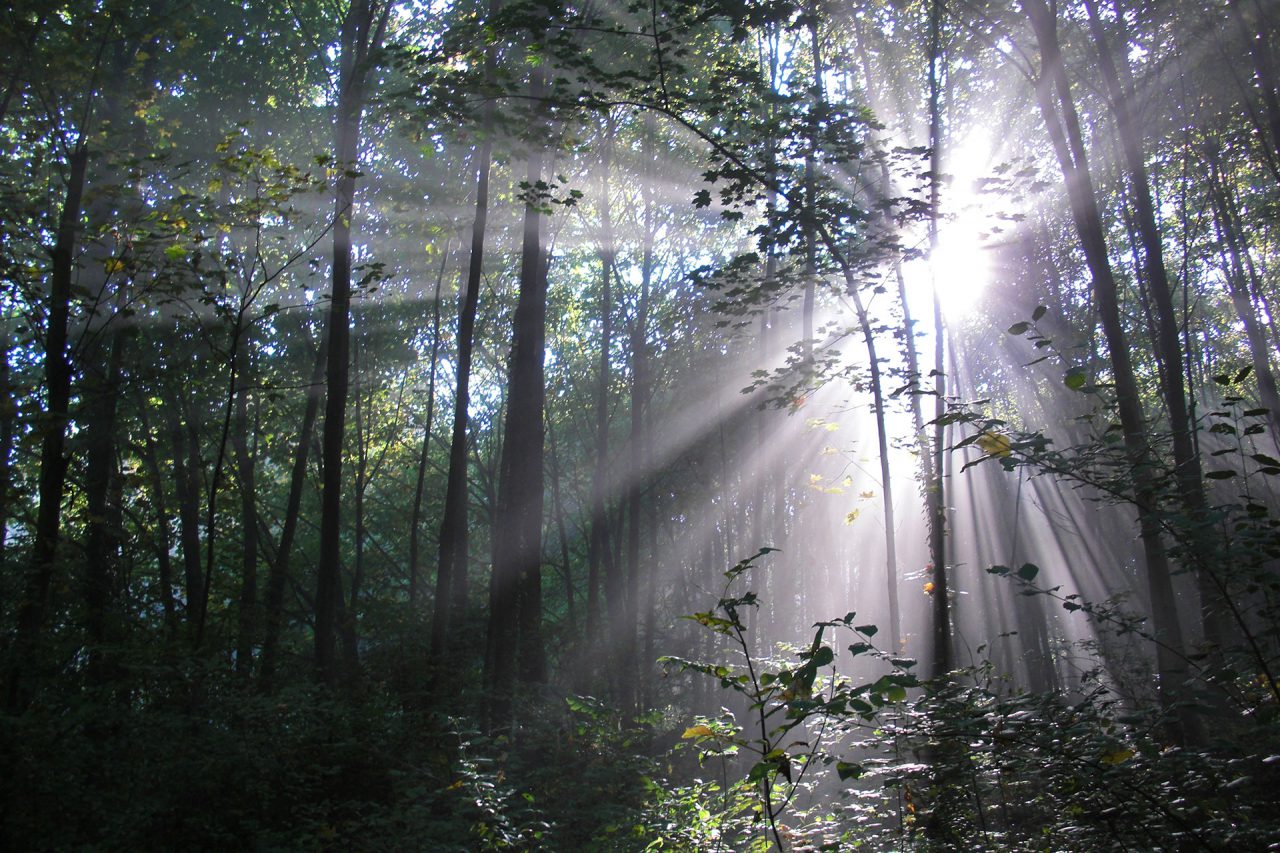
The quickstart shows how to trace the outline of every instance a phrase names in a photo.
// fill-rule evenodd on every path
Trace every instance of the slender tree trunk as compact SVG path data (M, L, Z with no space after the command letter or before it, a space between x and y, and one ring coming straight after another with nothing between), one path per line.
M349 592L341 624L341 633L348 677L354 681L359 669L358 640L358 611L365 571L365 544L367 533L365 518L365 499L369 476L369 441L371 426L367 419L361 363L365 351L359 338L352 355L352 365L357 377L354 396L355 446L355 465L353 489L353 513L354 519L353 558Z
M12 352L13 342L9 320L5 316L0 332L0 405L0 574L6 571L7 530L12 486L12 451L15 425L17 418L17 401L14 395L9 360ZM6 603L0 598L0 608Z
M1265 126L1270 136L1270 155L1274 162L1280 162L1280 78L1277 74L1275 58L1277 28L1274 9L1254 0L1229 0L1227 7L1242 40L1247 44L1254 70L1253 81L1263 104L1266 119Z
M600 251L601 273L601 300L600 311L601 335L595 403L596 434L594 466L591 487L591 511L588 553L587 645L589 649L599 648L599 612L598 596L602 563L610 563L605 572L608 600L610 630L617 630L622 624L621 596L622 588L616 567L608 557L608 514L609 394L611 382L612 348L612 272L616 257L609 192L615 122L611 113L607 118L601 165L600 211L601 215Z
M147 399L139 392L137 402L143 435L142 456L150 487L157 534L156 551L161 604L163 610L167 639L171 644L177 639L178 621L173 591L173 569L170 554L172 543L172 520L168 508L164 478L159 465L159 456L148 413Z
M187 425L187 407L176 391L172 392L167 402L166 413L173 456L175 489L178 501L180 549L183 557L185 612L188 630L194 635L197 603L203 587L200 554L199 503L201 462L196 443L197 431Z
M290 475L290 485L283 522L275 559L271 564L268 578L264 617L264 632L260 671L260 686L267 693L274 687L274 677L278 662L279 639L282 625L285 588L290 578L289 568L300 515L302 497L306 484L307 463L322 397L324 372L327 365L328 337L324 335L316 353L314 366L306 394L306 402Z
M1248 252L1248 246L1235 213L1236 208L1216 150L1205 151L1209 166L1207 184L1214 215L1219 247L1224 259L1224 273L1233 306L1246 332L1261 403L1267 409L1273 443L1280 445L1280 392L1269 359L1270 348L1250 297L1249 277L1243 260Z
M466 612L469 557L468 419L475 325L481 289L492 158L493 109L491 104L486 109L482 124L483 140L476 158L476 198L466 285L461 295L457 333L454 407L445 498L439 538L439 551L430 643L430 658L439 661L445 651L451 623ZM486 74L491 74L496 64L496 52L491 48L486 54Z
M646 410L652 383L648 337L648 331L653 275L655 267L656 213L654 196L656 133L655 123L650 113L646 118L644 175L642 184L643 228L640 291L630 338L632 361L632 379L630 391L630 431L628 449L628 521L626 550L627 564L627 588L621 646L624 686L619 698L624 708L634 707L636 698L635 684L639 674L636 658L636 649L641 578L640 549L644 519L643 507L650 475L646 468L646 449L649 443Z
M259 527L256 490L256 462L250 444L250 428L248 401L252 375L252 354L251 341L246 340L236 354L241 363L238 372L242 379L236 398L232 439L241 504L241 583L235 669L237 675L248 678L252 670L254 645L257 641L258 623L258 587Z
M110 330L103 344L106 365L96 369L102 372L86 382L85 422L86 464L85 491L87 517L85 551L85 617L89 656L87 676L90 683L102 685L109 680L111 667L107 646L116 639L112 626L112 602L119 542L118 528L112 524L110 494L113 481L117 479L116 462L117 405L128 337L122 330Z
M315 658L318 676L323 683L334 684L337 677L336 649L342 593L341 560L341 516L342 460L349 381L349 338L352 254L352 222L356 185L355 171L359 154L361 116L365 103L370 56L380 45L390 6L387 2L379 8L378 0L352 0L343 24L340 39L338 99L335 127L336 160L342 172L336 186L331 298L328 325L325 417L322 438L322 485L319 560L317 570L315 633Z
M1201 598L1201 621L1205 639L1212 647L1221 647L1225 639L1223 579L1217 576L1208 539L1212 532L1204 528L1205 502L1200 459L1195 447L1194 428L1188 410L1179 322L1173 303L1172 287L1164 260L1163 247L1143 151L1141 132L1134 114L1133 91L1127 61L1117 70L1116 59L1101 24L1094 0L1085 0L1104 84L1109 94L1123 157L1128 173L1136 223L1143 251L1145 273L1156 316L1156 350L1162 367L1161 388L1172 436L1175 476L1188 530ZM1123 18L1120 0L1113 0L1117 16Z
M553 420L549 414L547 420L547 432L550 454L549 458L551 482L552 510L556 524L560 547L563 570L562 577L563 581L568 623L566 633L571 638L571 643L579 640L576 633L578 622L575 588L572 575L572 566L568 533L561 491L561 469L555 433L553 429ZM577 683L584 691L588 685L580 679Z
M446 243L436 281L432 306L432 341L431 345L427 403L424 428L415 481L415 489L410 522L408 595L411 614L417 614L417 597L419 574L419 541L426 474L428 465L434 420L436 396L436 381L440 347L441 305L441 290L450 247Z
M1022 0L1023 8L1031 22L1040 49L1042 72L1037 91L1040 110L1064 176L1071 210L1092 280L1092 291L1108 347L1124 443L1131 467L1153 617L1160 702L1173 721L1169 734L1175 741L1194 736L1196 721L1176 703L1186 674L1181 625L1177 611L1168 558L1160 534L1160 525L1156 513L1151 453L1136 379L1119 308L1118 289L1107 253L1105 234L1074 103L1062 59L1055 18L1044 0Z

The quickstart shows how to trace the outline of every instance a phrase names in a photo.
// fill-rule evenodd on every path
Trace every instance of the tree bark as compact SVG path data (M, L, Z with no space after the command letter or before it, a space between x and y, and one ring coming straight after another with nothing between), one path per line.
M457 333L454 406L445 499L439 538L439 551L429 655L438 662L446 650L450 624L465 614L468 596L469 532L468 420L475 326L482 278L492 156L493 108L491 103L486 108L482 126L483 139L476 160L476 197L466 283L460 301ZM486 76L491 75L496 65L496 51L491 47L486 54Z
M378 50L391 6L388 2L379 7L377 0L352 0L340 33L338 99L335 121L336 163L342 171L336 185L333 238L332 282L328 323L325 417L322 438L322 485L320 538L315 603L315 658L319 680L332 686L337 678L336 648L342 592L341 565L341 516L342 460L349 381L349 337L352 261L352 228L361 125L371 53Z
M416 615L420 549L419 542L422 508L434 420L436 396L436 380L440 346L441 290L449 252L448 242L445 244L436 281L432 306L432 341L431 345L427 403L423 435L415 481L415 488L410 523L409 548L409 585L408 592L410 611Z
M238 373L242 379L236 395L232 438L241 506L241 575L235 669L237 675L247 678L252 672L253 653L258 631L258 586L259 528L256 489L256 461L250 446L250 426L248 402L252 373L251 341L245 340L235 355L240 362Z
M1182 631L1176 605L1169 562L1160 533L1160 523L1156 515L1153 461L1137 383L1119 308L1118 289L1107 252L1106 239L1077 114L1062 59L1055 18L1044 0L1021 0L1032 26L1041 52L1041 78L1036 88L1041 113L1062 171L1073 218L1091 276L1093 295L1108 346L1123 437L1132 473L1156 643L1157 689L1161 705L1175 722L1170 725L1169 736L1176 742L1195 737L1196 721L1177 702L1186 673Z
M548 263L542 240L543 199L538 197L543 168L543 152L536 145L528 156L527 193L523 224L519 295L515 315L508 381L507 407L494 520L494 564L491 578L486 681L491 691L490 723L496 728L504 728L509 718L515 682L539 683L547 677L541 633L542 606L541 595L544 423L545 386L544 379L546 303ZM533 75L529 93L535 102L541 98L545 88L546 72L540 65Z
M294 542L299 521L302 495L305 488L307 463L322 396L324 372L327 364L328 340L327 335L322 338L315 356L315 362L306 394L306 402L291 470L290 485L283 522L275 559L271 564L268 577L264 617L264 632L260 671L260 687L266 693L274 688L274 678L278 662L279 641L283 618L284 592L290 578L289 571Z
M44 340L46 405L37 428L41 446L38 482L38 507L32 549L18 612L17 629L6 674L7 705L12 712L26 707L26 686L23 681L45 625L56 564L66 472L65 446L72 373L67 351L69 314L76 244L79 231L88 159L87 141L82 135L72 152L67 187L52 255L49 302Z

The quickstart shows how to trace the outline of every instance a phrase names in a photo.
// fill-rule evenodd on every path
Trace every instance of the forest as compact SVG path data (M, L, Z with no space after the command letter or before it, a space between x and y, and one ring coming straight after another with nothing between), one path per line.
M1280 327L1280 6L1272 0L11 0L0 16L0 850L517 851L1280 851Z

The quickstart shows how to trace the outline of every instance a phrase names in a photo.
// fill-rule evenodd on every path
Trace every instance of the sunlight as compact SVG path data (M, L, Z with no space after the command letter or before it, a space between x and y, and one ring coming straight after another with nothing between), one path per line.
M983 226L989 212L986 208L987 201L978 190L978 183L988 172L992 149L991 140L985 132L979 131L968 136L951 150L946 167L948 176L941 200L942 220L939 224L938 244L931 257L927 253L905 264L903 270L913 309L920 317L927 316L935 282L942 311L947 319L956 320L969 316L978 306L991 276L991 261ZM922 236L920 242L923 247L928 241Z

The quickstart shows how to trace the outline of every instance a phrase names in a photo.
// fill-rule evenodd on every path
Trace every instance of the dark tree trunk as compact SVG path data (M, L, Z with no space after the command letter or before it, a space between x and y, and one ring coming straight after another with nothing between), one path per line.
M1134 112L1133 91L1127 61L1117 69L1115 57L1101 25L1094 0L1085 0L1103 79L1116 121L1116 127L1129 182L1149 293L1155 308L1157 356L1163 368L1160 374L1161 388L1172 436L1175 475L1191 545L1191 553L1201 596L1201 619L1205 640L1216 648L1225 641L1223 582L1212 563L1210 535L1201 520L1206 517L1201 465L1195 444L1194 427L1189 414L1184 377L1184 360L1171 284L1164 261L1163 246L1143 150L1143 142ZM1114 0L1117 16L1123 18L1119 0Z
M494 563L491 581L486 681L492 692L490 721L495 728L507 725L516 680L529 684L545 681L546 673L541 631L542 610L541 591L544 425L545 388L544 383L545 332L548 261L542 241L542 199L532 197L542 177L543 155L537 148L529 154L527 180L530 190L524 213L519 294L516 310L508 380L507 406L494 521ZM536 102L545 89L545 69L535 70L529 93Z
M1262 405L1267 409L1273 443L1280 447L1280 392L1269 359L1270 347L1250 297L1252 265L1246 262L1248 250L1242 226L1237 217L1238 208L1222 169L1218 153L1215 149L1205 151L1209 166L1207 184L1214 215L1219 247L1224 259L1224 275L1236 313L1245 329Z
M493 112L489 106L483 124L484 138L476 159L476 198L466 284L460 300L457 339L454 406L445 499L439 539L439 553L432 623L430 653L433 660L439 660L445 651L451 622L462 617L466 610L469 555L468 418L475 324L482 278L485 235L488 211L489 181L492 162L492 146ZM494 55L491 49L486 58L487 69L492 70Z
M22 680L38 647L50 603L50 595L55 572L66 471L65 445L71 387L71 367L67 352L69 315L76 244L79 230L87 167L88 153L83 135L72 153L66 193L52 255L49 302L44 340L46 404L37 427L41 447L38 481L38 507L32 550L19 607L16 632L7 671L7 704L11 711L21 710L26 705L26 690Z
M9 361L12 349L12 338L7 317L0 328L0 374L0 573L6 572L7 527L9 516L13 471L11 457L17 413L17 401L14 395ZM0 599L0 608L6 603Z
M408 591L410 609L416 616L419 575L419 541L426 474L428 467L435 410L437 370L440 346L441 290L449 252L448 243L442 253L441 264L436 281L432 306L432 341L431 345L427 403L423 433L415 480L415 489L410 521L409 548L409 568Z
M166 629L167 640L172 643L177 639L178 622L173 589L173 569L170 554L172 543L172 520L168 508L164 477L160 468L159 458L148 412L147 399L139 392L137 402L143 435L142 456L152 495L151 501L156 523L156 553L159 577L160 595Z
M177 392L171 392L165 408L174 466L174 482L179 512L179 536L184 572L184 592L186 621L189 632L194 633L196 617L196 604L203 588L200 549L199 515L201 462L196 441L198 434L194 428L188 428L186 406Z
M306 403L299 432L291 471L289 492L278 546L269 570L264 618L264 632L260 671L260 681L263 691L271 692L278 661L279 639L282 626L285 588L290 579L289 568L300 515L302 495L305 488L307 464L322 395L324 373L327 362L328 340L326 336L321 339L306 394Z
M946 502L943 458L945 434L943 419L946 410L945 335L937 282L938 271L931 262L934 333L934 430L932 448L932 479L925 484L926 513L928 517L932 591L932 676L942 677L952 668L950 594L950 582L947 547ZM931 259L936 257L940 211L942 127L941 103L943 54L941 37L942 7L940 0L932 0L930 7L928 60L929 64L929 110L930 184L928 233Z
M609 558L609 537L607 505L609 498L608 467L609 441L609 392L611 383L612 347L612 273L616 256L610 200L610 175L615 129L612 113L607 118L601 165L600 229L601 299L600 310L601 336L595 399L595 456L591 487L591 507L588 555L586 635L588 649L599 649L600 631L598 598L602 564L608 564L605 571L608 600L610 629L615 630L621 625L621 584L616 565Z
M342 460L349 381L349 337L352 259L352 222L356 184L355 172L359 153L361 116L366 99L366 84L371 54L379 48L390 7L388 3L379 10L377 0L353 0L343 21L339 52L340 69L335 127L336 160L342 172L336 184L333 238L332 282L328 328L325 416L322 439L322 485L320 538L315 601L315 659L319 679L332 685L337 679L336 650L342 594L341 559L341 516Z
M107 363L101 368L89 368L101 372L86 381L85 424L86 464L85 487L86 506L85 579L86 630L89 652L87 675L90 683L102 684L109 680L111 667L107 647L116 637L111 624L114 617L112 605L119 543L118 527L111 522L112 512L110 494L113 481L117 479L117 414L122 370L128 338L122 330L110 330L103 342Z
M256 463L250 443L250 425L248 401L252 375L252 360L251 341L245 340L236 355L240 362L241 383L236 395L232 439L241 505L241 583L235 669L239 676L248 677L252 670L254 647L257 641L258 627L258 585L259 527L256 490Z
M935 485L933 459L923 417L921 398L923 392L915 334L915 325L908 299L901 253L896 247L891 247L893 269L897 286L897 293L903 316L902 335L902 349L907 369L906 383L922 479L927 494ZM903 652L896 538L896 519L893 513L893 498L887 479L884 485L883 506L887 511L885 517L886 588L890 631L890 647L894 654ZM879 158L879 192L882 200L892 199L892 188L887 156L877 145L873 150ZM869 55L858 28L857 49L867 87L871 86L874 78ZM926 497L927 519L930 526L930 544L934 541L933 525L940 517ZM888 469L882 459L882 477ZM886 211L884 225L891 227Z
M1092 280L1092 291L1109 351L1119 417L1134 482L1134 498L1138 513L1155 637L1160 703L1175 721L1168 734L1177 741L1195 734L1196 721L1177 701L1186 673L1182 631L1176 605L1169 562L1160 534L1148 434L1127 339L1120 314L1118 289L1108 255L1104 230L1078 118L1062 59L1054 16L1043 0L1023 0L1022 7L1030 20L1041 52L1041 78L1036 88L1041 112L1062 171L1073 217Z

